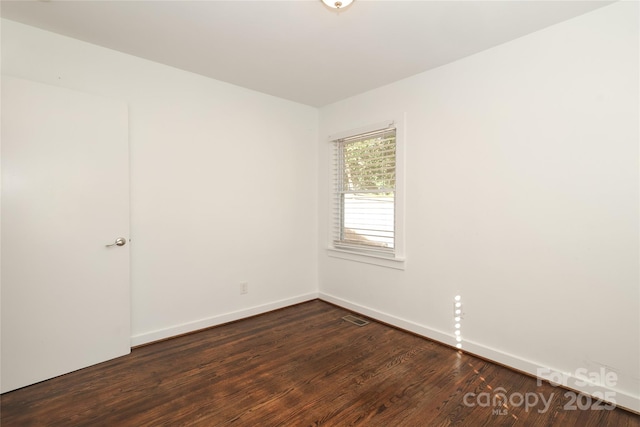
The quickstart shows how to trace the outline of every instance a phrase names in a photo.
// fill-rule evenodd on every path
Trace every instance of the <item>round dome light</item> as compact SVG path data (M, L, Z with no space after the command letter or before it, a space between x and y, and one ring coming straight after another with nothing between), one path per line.
M339 9L344 8L350 5L353 1L354 0L322 0L323 3L329 7L335 9Z

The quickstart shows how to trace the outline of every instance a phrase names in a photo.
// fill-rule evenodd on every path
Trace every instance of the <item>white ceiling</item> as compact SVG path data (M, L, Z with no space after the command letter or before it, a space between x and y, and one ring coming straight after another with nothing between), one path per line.
M2 1L0 12L3 17L216 79L312 106L322 106L445 64L595 9L612 2L590 1L518 1L375 1L357 0L345 10L336 12L326 7L318 0L260 1L38 1Z

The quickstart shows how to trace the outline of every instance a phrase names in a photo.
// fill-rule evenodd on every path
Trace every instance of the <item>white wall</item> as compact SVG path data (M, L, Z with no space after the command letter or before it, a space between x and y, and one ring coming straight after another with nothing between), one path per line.
M466 350L535 374L537 366L572 373L581 368L597 373L601 367L618 375L617 385L610 387L619 403L640 411L640 349L638 133L639 121L638 2L625 2L612 5L445 66L322 108L319 149L320 291L321 297L454 346L452 314L453 295L462 295L465 314L461 329ZM400 271L326 256L328 236L328 135L403 115L406 111L406 270ZM590 393L600 388L585 386L581 389Z
M638 46L637 3L616 4L440 68L320 109L321 129L317 129L318 110L7 21L2 21L2 73L125 100L129 103L131 131L133 342L137 344L315 297L318 287L323 298L453 345L452 298L458 291L464 299L464 349L532 373L538 365L572 373L583 366L592 372L603 366L618 373L617 402L638 410L640 348L638 270ZM407 112L406 270L401 271L327 257L328 172L326 135L401 116ZM250 294L239 296L238 282L249 281Z
M9 21L2 20L2 70L5 74L119 99L128 103L130 113L132 268L132 343L138 344L317 297L317 195L316 150L318 113L316 109L255 92ZM249 294L240 295L240 281L249 282Z

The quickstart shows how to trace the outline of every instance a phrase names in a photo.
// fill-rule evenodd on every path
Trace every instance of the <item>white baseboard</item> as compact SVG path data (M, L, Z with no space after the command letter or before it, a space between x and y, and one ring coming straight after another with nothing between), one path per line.
M318 298L318 292L309 293L286 299L272 302L256 306L203 319L174 326L137 335L131 337L131 346L133 347L169 338L183 334L207 328L242 319L300 303L316 299Z
M586 395L593 396L595 401L603 396L612 396L615 401L615 405L640 414L640 397L632 395L622 391L592 383L583 378L579 378L572 374L562 372L539 364L521 357L500 351L475 342L465 340L463 351L537 377L541 370L549 373L544 378L555 379L562 378L562 382L554 381L566 387ZM415 322L360 305L326 293L320 292L318 298L341 307L348 309L379 321L416 334L452 347L454 351L456 342L452 334L433 329Z

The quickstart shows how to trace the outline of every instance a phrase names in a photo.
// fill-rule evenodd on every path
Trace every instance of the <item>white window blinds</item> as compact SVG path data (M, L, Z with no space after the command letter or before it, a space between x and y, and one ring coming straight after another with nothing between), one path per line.
M333 243L335 248L371 251L392 256L395 248L395 203L396 181L396 127L387 128L335 140L333 167L334 190L333 213Z

